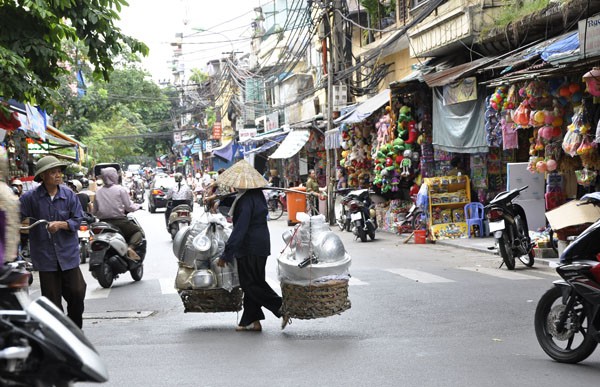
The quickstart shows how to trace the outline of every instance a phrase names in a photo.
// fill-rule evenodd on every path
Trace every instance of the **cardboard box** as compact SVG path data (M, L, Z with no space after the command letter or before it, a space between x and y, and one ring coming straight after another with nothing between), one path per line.
M583 205L577 205L583 202L574 200L560 206L553 210L546 212L546 217L553 230L559 230L566 227L585 224L586 223L593 223L600 219L600 208L591 204Z

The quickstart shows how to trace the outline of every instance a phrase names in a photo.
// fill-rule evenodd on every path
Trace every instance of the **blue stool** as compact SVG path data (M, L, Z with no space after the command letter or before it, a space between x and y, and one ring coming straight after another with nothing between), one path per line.
M479 229L479 237L484 237L484 205L478 202L473 202L465 205L464 210L464 214L468 232L470 239L472 234L471 230L473 226L477 225Z

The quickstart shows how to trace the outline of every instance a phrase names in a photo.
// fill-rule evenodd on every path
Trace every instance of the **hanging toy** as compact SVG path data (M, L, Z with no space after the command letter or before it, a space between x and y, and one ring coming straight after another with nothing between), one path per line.
M405 150L403 154L404 158L402 161L401 166L402 170L401 175L403 177L408 177L410 174L410 169L412 165L411 157L412 155L412 151L410 150Z
M418 136L417 126L415 121L413 120L412 120L408 122L408 134L409 132L408 138L405 142L405 143L410 144L414 143L416 140Z

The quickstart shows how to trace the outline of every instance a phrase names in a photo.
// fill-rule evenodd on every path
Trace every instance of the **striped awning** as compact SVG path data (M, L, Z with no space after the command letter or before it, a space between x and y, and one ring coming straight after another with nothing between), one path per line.
M295 129L290 132L277 149L269 158L274 159L284 159L289 158L293 156L300 151L301 148L305 145L309 138L310 134L310 130L303 130Z

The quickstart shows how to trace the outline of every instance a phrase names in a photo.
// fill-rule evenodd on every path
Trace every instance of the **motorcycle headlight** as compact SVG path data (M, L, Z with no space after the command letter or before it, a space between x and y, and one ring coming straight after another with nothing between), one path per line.
M195 249L199 251L204 252L208 251L211 247L211 240L205 235L199 234L193 239L192 243Z

